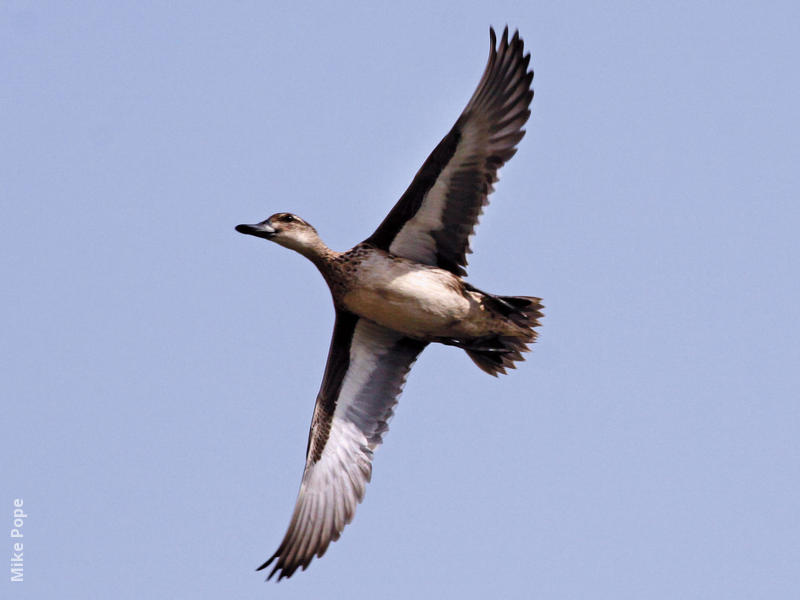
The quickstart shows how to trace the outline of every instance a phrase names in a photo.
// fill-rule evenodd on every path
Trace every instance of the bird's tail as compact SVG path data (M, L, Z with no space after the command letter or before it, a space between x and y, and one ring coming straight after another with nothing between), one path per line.
M507 368L515 368L514 362L525 360L520 353L530 351L529 344L535 342L538 333L533 329L539 325L539 319L543 316L541 298L522 296L496 296L485 293L485 301L488 308L516 325L519 333L515 335L503 335L499 334L485 337L475 341L464 349L476 365L484 371L494 376L500 373L505 374Z

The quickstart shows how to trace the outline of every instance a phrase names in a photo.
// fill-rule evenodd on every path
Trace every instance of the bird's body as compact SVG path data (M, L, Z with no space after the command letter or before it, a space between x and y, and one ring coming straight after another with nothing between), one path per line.
M432 342L442 338L463 339L478 338L491 335L526 335L518 326L492 311L485 303L485 294L470 287L459 277L447 270L397 256L365 244L361 244L344 253L327 252L326 264L321 270L332 291L334 302L340 308L421 341Z
M462 348L481 369L493 375L507 372L535 340L542 306L538 298L527 296L498 296L481 291L463 280L469 239L497 179L497 169L514 154L530 112L532 74L518 33L509 41L507 28L497 49L495 34L491 29L491 54L484 75L462 115L419 170L406 192L371 236L345 253L327 248L313 227L296 215L281 212L256 225L238 225L237 231L268 239L302 254L317 266L330 288L337 316L327 363L314 410L302 483L289 529L276 553L260 568L277 561L269 576L289 577L299 568L305 569L315 555L321 556L350 520L370 478L372 453L382 440L409 369L426 345L435 342Z
M460 278L445 270L400 257L394 256L379 250L370 251L360 262L353 273L353 286L343 295L342 304L347 310L413 338L429 342L442 337L466 338L480 336L482 332L489 333L491 328L489 315L483 310L477 293L467 290Z

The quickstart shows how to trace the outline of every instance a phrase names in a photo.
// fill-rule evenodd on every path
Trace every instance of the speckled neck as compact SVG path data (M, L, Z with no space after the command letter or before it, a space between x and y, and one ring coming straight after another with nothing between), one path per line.
M338 265L343 253L335 251L326 246L318 237L313 244L305 246L295 250L311 261L321 273L331 289L334 293L334 286L339 287L340 271Z
M342 308L342 298L354 284L356 274L360 264L370 251L370 247L365 244L359 244L346 252L338 252L330 249L322 241L312 247L305 248L301 253L314 263L323 276L330 289L334 304L338 308Z

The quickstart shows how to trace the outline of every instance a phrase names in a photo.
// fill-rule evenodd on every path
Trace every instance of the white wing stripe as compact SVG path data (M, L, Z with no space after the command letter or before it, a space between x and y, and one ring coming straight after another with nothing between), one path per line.
M431 188L426 194L417 213L403 225L389 248L391 253L428 264L436 264L437 243L432 234L444 228L444 212L448 198L449 187L456 170L469 162L476 149L481 147L480 132L474 124L467 122L452 159L447 163Z
M409 368L424 345L404 339L401 334L381 327L364 319L357 319L348 348L338 348L339 351L349 351L349 359L336 400L335 409L326 428L328 432L324 448L316 461L309 455L292 521L279 550L264 566L277 558L278 562L270 575L281 570L279 577L288 577L298 568L305 568L315 555L321 557L331 542L337 540L346 524L352 520L357 506L364 496L366 484L371 478L373 450L378 446ZM324 422L319 422L317 427L324 427Z

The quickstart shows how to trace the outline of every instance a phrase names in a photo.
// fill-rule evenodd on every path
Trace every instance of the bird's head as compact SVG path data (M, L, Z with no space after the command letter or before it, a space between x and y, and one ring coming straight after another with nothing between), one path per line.
M314 227L299 217L290 213L276 213L264 221L253 225L247 224L237 225L235 229L239 232L270 240L283 246L294 250L302 254L307 255L319 247L320 239Z

